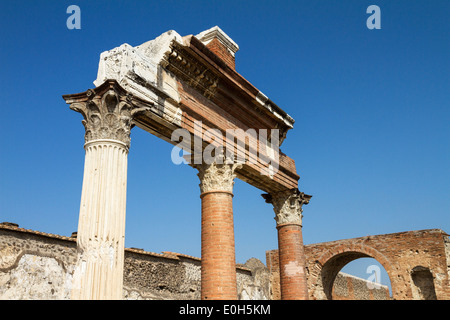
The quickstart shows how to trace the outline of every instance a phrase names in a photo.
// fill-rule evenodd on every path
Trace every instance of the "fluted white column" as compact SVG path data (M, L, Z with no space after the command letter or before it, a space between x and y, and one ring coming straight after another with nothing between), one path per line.
M111 140L93 140L85 144L85 165L77 237L78 261L74 274L72 293L72 299L122 299L124 253L127 173L127 162L128 148L123 142Z
M85 163L77 238L77 252L78 256L73 278L71 295L72 299L99 300L122 299L123 283L127 172L127 159L130 142L130 132L133 125L134 116L149 110L152 104L146 101L130 96L115 80L109 80L97 88L78 94L63 96L71 109L81 113L84 118L82 122L85 128Z

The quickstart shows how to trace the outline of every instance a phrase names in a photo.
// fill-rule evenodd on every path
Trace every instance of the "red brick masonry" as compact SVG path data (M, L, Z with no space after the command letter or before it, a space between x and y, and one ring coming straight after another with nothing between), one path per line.
M306 275L302 235L302 228L300 225L290 224L278 226L279 260L280 275L281 297L282 300L308 300L307 278Z
M206 192L201 195L202 203L202 226L201 241L202 271L201 296L202 300L237 300L236 275L235 250L234 229L232 201L233 194L226 192Z

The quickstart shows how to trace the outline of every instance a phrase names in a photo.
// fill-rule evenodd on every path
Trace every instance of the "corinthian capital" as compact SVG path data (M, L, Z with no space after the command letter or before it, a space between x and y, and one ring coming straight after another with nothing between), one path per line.
M193 165L199 171L198 176L200 180L200 188L202 193L213 191L222 191L232 193L234 184L234 178L236 177L235 170L243 166L242 164L232 163L225 161L218 160L220 161L215 161L210 164L206 163Z
M304 204L308 204L312 196L304 194L297 189L288 190L269 194L264 194L262 195L265 199L267 203L271 203L273 206L275 214L275 218L277 225L288 224L295 224L302 225L302 214L303 210L302 207Z
M149 110L153 103L134 97L128 93L114 80L108 80L95 89L90 89L82 93L70 95L64 95L63 97L70 106L71 109L82 114L83 118L82 122L85 128L85 142L101 139L107 139L116 140L122 142L129 147L130 143L130 133L131 129L134 125L132 120L139 113Z

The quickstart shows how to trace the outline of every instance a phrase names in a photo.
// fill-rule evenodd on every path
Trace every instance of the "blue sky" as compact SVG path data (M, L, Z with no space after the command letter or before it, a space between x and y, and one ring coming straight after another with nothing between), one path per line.
M371 235L434 228L450 232L449 210L450 206L450 24L450 2L445 0L385 1L378 0L256 1L75 1L2 1L0 5L1 72L0 81L2 116L0 130L4 138L0 156L0 220L19 223L21 227L68 236L77 228L84 161L83 139L84 131L80 115L70 110L60 96L80 92L94 87L100 53L126 43L136 46L172 29L182 35L197 34L216 25L225 31L241 48L236 55L236 70L296 120L281 150L294 159L300 176L300 190L313 196L310 204L304 207L303 232L305 244ZM133 128L129 159L127 205L126 246L143 248L152 252L172 251L200 257L200 198L196 171L190 167L173 165L170 158L172 146L138 128ZM234 210L237 261L242 263L253 256L265 262L265 251L277 248L277 235L272 207L263 201L261 191L238 180L235 185ZM70 30L66 28L67 6L77 4L81 10L81 30ZM381 8L381 30L368 30L366 8L373 3Z

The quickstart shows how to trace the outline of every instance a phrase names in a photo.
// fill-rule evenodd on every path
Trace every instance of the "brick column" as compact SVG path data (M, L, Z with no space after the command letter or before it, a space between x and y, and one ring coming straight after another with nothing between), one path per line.
M306 195L296 189L263 195L266 201L273 204L276 216L275 219L277 223L279 252L280 288L282 300L308 300L307 276L305 267L306 263L303 245L302 232L302 205L308 203L311 196Z
M219 164L215 163L209 164L203 164L195 166L199 171L202 206L201 233L201 300L237 300L237 295L235 251L234 230L232 200L233 195L232 191L235 177L234 170L239 165L233 164Z

